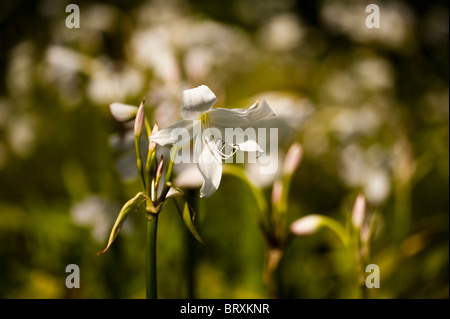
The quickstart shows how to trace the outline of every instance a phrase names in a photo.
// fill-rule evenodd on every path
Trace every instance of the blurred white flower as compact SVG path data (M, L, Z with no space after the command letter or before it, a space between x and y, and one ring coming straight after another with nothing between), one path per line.
M276 128L278 132L278 143L279 149L275 152L268 149L273 141L270 141L270 134L266 135L267 139L265 144L262 147L264 152L264 156L269 158L265 161L258 161L255 163L247 163L245 167L248 177L255 186L262 187L266 187L273 184L273 182L281 176L282 172L282 165L277 165L284 161L286 151L296 139L297 135L303 128L308 120L315 111L314 105L306 98L297 96L290 93L272 91L274 92L263 92L251 98L259 101L265 97L270 104L276 116L258 122L255 127L268 129L272 128Z
M13 48L9 54L10 58L7 65L6 78L6 86L13 97L20 98L26 97L32 87L33 80L34 62L33 55L35 51L35 47L31 41L22 41Z
M236 72L243 72L252 66L259 57L248 35L237 28L212 20L193 18L189 13L189 7L182 1L148 1L140 7L136 18L141 28L134 32L128 45L127 51L132 61L146 69L151 69L157 80L172 86L180 86L183 75L189 83L201 83L207 76L210 82L213 77L220 82L230 72L213 72L222 70L225 66L228 70L232 69Z
M156 121L161 128L164 128L169 126L174 122L179 119L179 108L180 100L179 93L182 88L180 83L172 83L170 84L164 84L152 87L148 94L148 105L154 106L153 117L153 121Z
M252 97L252 100L260 100L265 99L271 106L274 112L277 116L266 119L258 122L257 127L264 128L277 128L280 145L285 147L289 147L295 138L297 133L303 128L307 120L314 114L315 108L313 103L308 98L299 96L292 93L275 91L265 91L267 92L262 92Z
M219 80L229 75L227 73L244 72L253 66L258 60L259 56L254 48L248 35L238 29L210 20L193 20L191 21L181 22L179 27L173 33L174 46L180 51L184 53L183 66L188 79L192 82L201 81L208 77L215 77ZM219 72L225 67L229 72Z
M62 90L62 98L74 96L78 89L77 74L83 74L88 76L87 93L89 98L94 102L102 105L111 103L115 101L122 101L135 96L142 90L144 78L140 70L131 65L126 63L118 65L106 57L94 58L79 51L76 51L66 47L54 45L49 47L46 52L46 59L45 80L53 84L54 82Z
M193 81L200 81L208 75L214 64L215 57L211 49L207 48L193 47L188 49L183 60L186 72L189 77Z
M108 104L114 101L120 101L132 96L133 97L142 91L143 83L143 77L140 71L129 64L122 64L119 66L112 61L104 57L98 58L94 58L80 51L76 51L63 46L53 45L48 48L46 52L46 61L43 80L51 84L55 85L59 88L58 92L64 100L69 106L76 105L81 99L79 92L80 88L80 74L88 76L87 93L89 98L95 103L103 105Z
M364 188L364 192L366 193L368 199L375 203L380 203L386 200L390 192L391 188L391 184L390 178L388 174L385 170L381 169L374 169L369 171L368 171L366 176L365 176L363 184Z
M82 28L86 28L91 32L95 31L108 32L112 30L117 22L118 16L121 14L118 8L112 5L97 3L93 3L89 6L86 6L86 8L83 8L82 17Z
M79 89L77 79L78 74L88 75L87 93L89 98L95 103L103 105L111 103L115 101L122 101L135 96L141 92L144 78L140 71L133 66L125 63L120 65L120 67L106 57L94 58L79 51L76 51L66 47L54 45L48 48L46 52L46 67L44 75L44 80L56 85L62 90L62 98L69 99L74 96L78 99L77 93Z
M394 85L393 82L394 76L391 64L386 60L382 58L378 57L365 57L356 60L353 64L352 71L356 78L359 84L369 91L374 92L385 89L389 89Z
M329 71L326 79L321 87L319 88L320 92L320 97L321 101L325 104L335 103L339 105L345 105L349 106L356 105L361 101L362 94L362 90L360 88L360 84L356 78L352 73L347 70L337 70L333 71Z
M76 106L81 102L82 98L80 83L79 74L83 72L84 65L90 64L82 55L70 49L55 45L52 45L47 48L45 55L45 67L41 81L53 85L57 87L57 91L63 101L62 106Z
M93 195L85 198L79 202L76 203L72 206L70 211L71 217L75 224L86 227L90 227L92 236L97 242L103 242L105 237L108 236L113 218L115 217L114 212L118 211L118 207L101 197ZM125 223L125 231L128 226Z
M410 7L399 1L392 1L380 3L380 28L367 28L365 22L368 15L365 10L367 3L356 0L342 2L338 1L329 0L322 3L320 15L324 24L328 27L331 32L345 34L354 41L364 43L376 41L389 48L403 50L409 50L414 48L414 40L415 36L413 30L415 19Z
M142 67L151 69L157 77L166 83L170 83L179 81L180 75L178 64L176 60L174 50L170 40L169 30L161 26L137 31L134 33L131 39L130 46L131 58Z
M298 16L291 13L283 13L274 16L264 25L260 36L262 44L269 50L278 51L285 51L290 50L299 46L304 36L304 31L301 26Z
M126 121L130 120L136 116L138 109L138 107L121 103L116 102L111 104L110 103L109 109L110 107L110 111L114 118L118 121Z
M379 127L382 123L380 116L374 108L369 105L364 105L361 107L356 109L346 108L336 108L337 112L330 124L331 130L342 140L344 140L355 134L362 134L368 136L372 135Z
M11 117L7 125L7 136L9 144L14 154L21 157L25 157L32 153L35 142L37 139L37 125L36 118L26 114L23 115Z
M127 151L125 150L133 149L134 151L135 144L135 140L134 135L131 129L127 130L124 134L120 134L116 133L111 135L109 139L109 145L114 149L120 152Z
M267 159L267 163L261 163L261 161L257 161L256 163L250 163L246 164L245 168L246 174L248 178L255 186L263 188L273 184L275 180L281 177L282 171L282 165L278 165L283 161L284 155L284 150L279 150L276 152L268 152L264 151L264 156L268 157Z
M112 66L109 68L104 68L97 70L97 72L91 74L87 89L87 94L92 101L98 104L103 105L111 103L115 101L121 101L125 100L129 97L133 97L139 94L142 89L144 81L143 76L139 71L132 67L124 64L119 71L113 71Z
M304 236L309 235L313 233L318 230L322 223L322 217L319 215L308 215L297 220L291 224L291 232L295 235L300 236Z
M344 182L353 187L361 187L368 201L375 203L380 203L384 201L390 193L391 189L391 181L388 172L388 163L385 152L379 146L375 145L365 151L355 144L350 144L342 150L340 160L340 169L339 173Z

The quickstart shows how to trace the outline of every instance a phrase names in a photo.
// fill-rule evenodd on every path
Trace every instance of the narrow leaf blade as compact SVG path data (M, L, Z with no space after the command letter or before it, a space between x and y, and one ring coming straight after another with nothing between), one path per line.
M187 202L182 191L180 189L174 188L175 191L171 197L174 201L177 210L185 225L191 233L200 243L204 244L204 243L196 229L194 222L195 222L195 212L192 208Z
M97 255L102 254L107 251L119 233L120 229L129 213L136 211L138 209L139 205L145 198L144 194L140 191L136 196L131 199L124 205L119 213L111 231L107 245L104 249L98 252Z

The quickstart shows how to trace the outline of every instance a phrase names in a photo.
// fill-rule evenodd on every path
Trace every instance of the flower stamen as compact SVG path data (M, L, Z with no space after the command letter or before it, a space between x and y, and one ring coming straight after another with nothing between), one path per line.
M239 145L235 144L232 145L223 141L221 142L221 141L221 139L218 139L217 142L217 146L220 142L223 144L222 145L221 147L216 149L215 151L219 154L222 159L227 159L233 156L239 150ZM231 153L227 154L222 150L224 150L226 146L228 146L232 148Z

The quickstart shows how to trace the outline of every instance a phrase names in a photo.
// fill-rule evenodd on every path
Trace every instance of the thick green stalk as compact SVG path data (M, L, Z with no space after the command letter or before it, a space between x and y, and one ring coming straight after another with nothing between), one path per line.
M158 218L158 214L152 214L147 220L147 228L146 251L146 295L147 299L157 299L157 281L156 258L157 229Z
M272 298L279 298L279 292L276 281L275 274L276 271L282 258L284 253L282 248L272 247L266 244L265 253L265 257L263 277L265 283L268 289L269 297Z
M135 139L135 145L137 161L137 168L138 170L142 189L145 190L145 181L144 170L141 156L140 143L140 136L136 136Z
M186 240L186 253L185 257L187 285L187 295L188 299L195 299L195 279L196 257L196 240L190 232L185 232ZM199 212L199 206L198 197L196 193L197 189L188 189L186 193L187 197L190 199L192 209L198 214Z

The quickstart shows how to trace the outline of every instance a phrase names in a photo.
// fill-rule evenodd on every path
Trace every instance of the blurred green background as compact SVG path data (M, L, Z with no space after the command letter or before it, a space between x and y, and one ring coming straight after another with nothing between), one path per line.
M295 140L302 144L305 156L295 174L289 197L288 215L290 222L307 214L323 214L346 224L356 195L361 191L367 196L368 212L381 216L370 261L380 266L381 288L369 291L372 298L449 298L449 260L449 83L448 2L367 1L233 0L224 2L197 0L133 1L0 1L0 298L145 298L145 215L132 214L111 249L101 257L95 254L106 245L107 236L121 206L139 190L134 159L133 139L127 139L131 125L116 122L109 112L109 103L119 102L137 105L145 95L153 118L164 128L179 118L181 90L205 84L220 98L216 106L246 107L265 98L277 114L281 153ZM161 298L268 298L269 294L263 280L264 241L251 214L255 202L242 184L224 175L220 188L211 198L198 200L198 229L206 245L194 244L171 202L162 209L158 233L158 289ZM308 237L296 238L288 248L275 275L280 298L354 298L359 296L344 250L334 235L325 229ZM370 3L379 4L381 29L367 29L365 6ZM80 29L65 28L67 4L76 2L80 9ZM81 276L80 289L66 289L66 265L78 264ZM264 190L270 200L271 179L261 180L254 174L255 183Z

